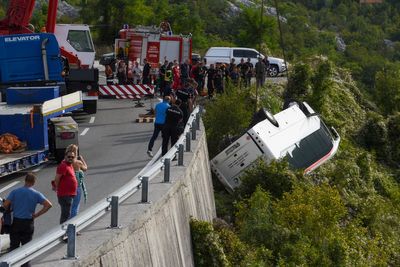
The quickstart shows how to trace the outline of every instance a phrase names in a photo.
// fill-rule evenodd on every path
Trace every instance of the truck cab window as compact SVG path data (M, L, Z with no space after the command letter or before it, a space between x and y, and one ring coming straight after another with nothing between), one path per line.
M71 44L71 46L79 52L94 52L94 49L91 37L89 32L84 30L70 30L68 33L67 41Z

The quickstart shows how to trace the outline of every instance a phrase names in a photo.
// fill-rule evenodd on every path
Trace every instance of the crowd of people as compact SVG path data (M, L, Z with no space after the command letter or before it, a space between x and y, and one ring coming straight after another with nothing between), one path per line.
M195 81L197 94L206 95L211 98L216 94L223 93L226 85L232 83L237 86L241 86L246 87L250 85L252 77L256 77L256 86L263 86L266 77L269 64L267 57L263 59L261 57L254 66L249 57L246 61L243 57L237 65L234 58L229 64L221 63L211 64L207 67L205 63L201 61L197 61L190 64L188 60L180 63L177 60L169 61L165 58L163 63L159 63L157 67L158 71L156 75L152 71L152 67L145 58L143 68L140 67L137 61L132 62L125 59L118 60L114 72L112 66L106 65L105 73L107 80L107 84L113 84L115 77L119 84L123 85L130 84L154 84L162 97L183 89L188 81L193 85Z

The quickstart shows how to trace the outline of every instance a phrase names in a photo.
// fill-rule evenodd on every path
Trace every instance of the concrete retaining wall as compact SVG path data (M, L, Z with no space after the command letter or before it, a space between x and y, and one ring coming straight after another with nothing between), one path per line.
M105 229L105 225L109 224L110 218L103 218L84 231L82 236L78 237L77 244L77 253L79 257L77 260L60 260L62 253L66 251L66 245L62 246L34 264L42 266L128 266L158 266L163 267L194 266L189 223L190 217L192 217L211 222L216 215L214 199L205 133L202 125L196 141L192 141L192 152L184 152L184 166L176 166L178 161L172 161L171 172L171 183L162 183L163 173L149 182L149 199L152 203L146 204L140 203L140 191L122 204L119 209L121 229Z

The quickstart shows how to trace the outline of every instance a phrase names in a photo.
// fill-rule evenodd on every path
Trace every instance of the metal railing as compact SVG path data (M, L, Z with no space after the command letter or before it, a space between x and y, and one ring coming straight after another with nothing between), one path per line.
M186 125L183 133L175 144L164 156L160 158L161 151L159 150L147 166L143 169L133 178L128 183L105 198L79 214L75 217L56 227L51 230L46 234L0 257L0 267L19 266L37 257L50 249L63 242L63 237L67 235L67 253L65 258L76 259L75 249L76 233L88 226L107 213L111 210L111 222L109 228L118 228L118 205L142 188L142 202L148 202L148 182L164 169L164 182L170 182L170 163L178 152L178 167L183 165L184 144L186 144L186 152L190 151L191 147L190 140L196 140L196 131L200 129L200 116L203 110L201 106L197 106L192 112Z

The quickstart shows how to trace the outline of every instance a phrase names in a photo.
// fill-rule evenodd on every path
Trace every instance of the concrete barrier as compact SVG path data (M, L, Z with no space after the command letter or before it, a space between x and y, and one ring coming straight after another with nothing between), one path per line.
M184 266L194 266L189 223L190 217L211 222L216 215L206 139L204 128L203 124L197 135L197 140L192 141L191 148L193 152L184 152L184 166L177 166L177 161L171 161L171 183L163 183L163 172L149 182L149 203L141 203L140 191L119 206L119 220L120 228L109 229L105 227L110 224L110 215L105 216L83 231L81 236L77 236L77 245L76 249L78 258L62 260L63 255L66 254L66 245L60 245L39 259L31 263L37 266L113 266L147 266L173 267Z

